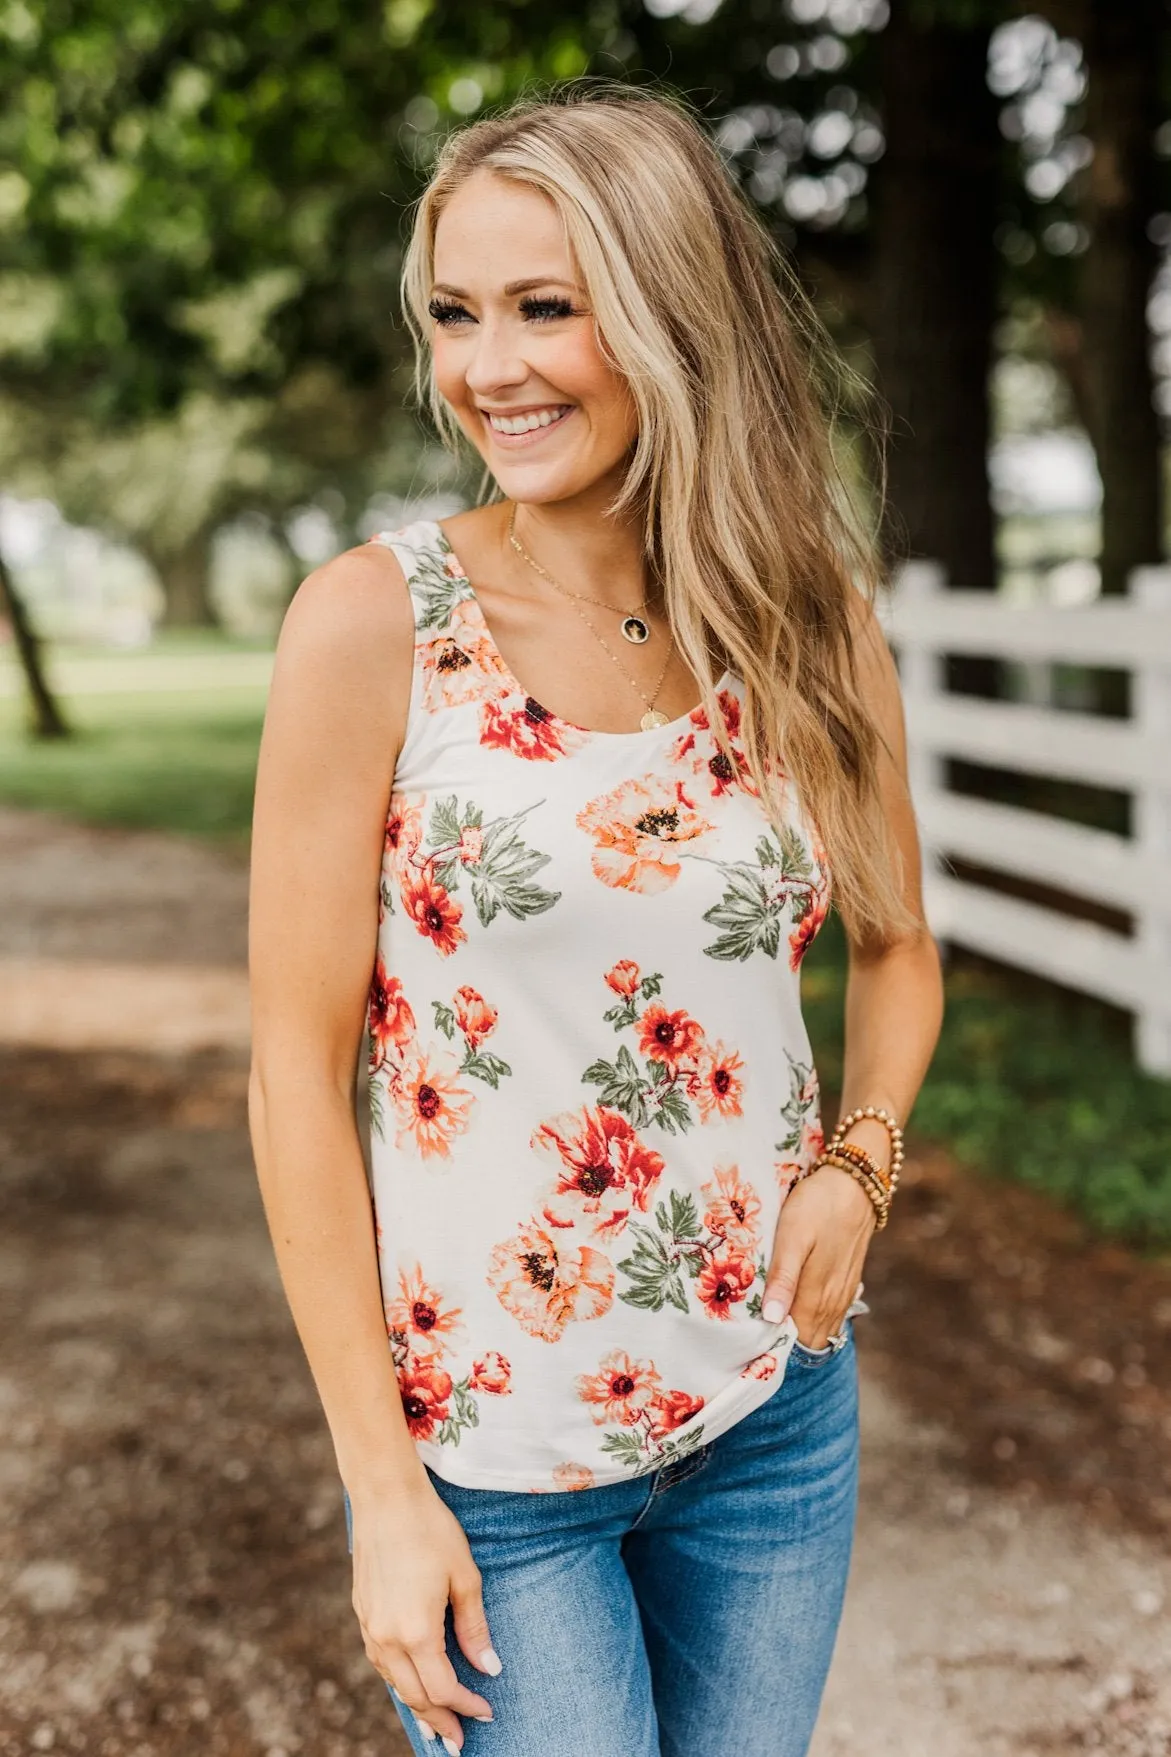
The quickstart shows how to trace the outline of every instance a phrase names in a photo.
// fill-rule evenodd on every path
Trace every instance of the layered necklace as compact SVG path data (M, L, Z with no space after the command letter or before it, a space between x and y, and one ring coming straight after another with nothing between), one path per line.
M508 536L511 546L533 570L570 601L591 633L647 706L639 724L642 730L650 730L669 723L668 717L654 706L662 687L670 661L672 644L669 640L667 657L652 694L648 696L595 627L581 607L585 603L596 605L620 617L620 633L630 644L641 645L648 641L652 632L649 622L639 613L646 610L648 601L644 599L632 611L624 611L604 601L575 592L565 587L526 551L515 534L517 506L514 502L509 518Z

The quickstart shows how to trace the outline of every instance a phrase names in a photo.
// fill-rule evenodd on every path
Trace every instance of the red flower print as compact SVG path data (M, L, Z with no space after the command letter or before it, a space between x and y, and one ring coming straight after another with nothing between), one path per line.
M609 886L652 895L674 884L681 870L678 852L713 830L714 826L696 811L682 790L682 784L654 774L627 782L589 802L576 816L577 826L596 840L591 862L595 876Z
M694 1397L684 1391L676 1389L660 1394L650 1403L649 1410L657 1433L666 1433L678 1428L704 1408L704 1398Z
M788 1194L798 1181L805 1177L811 1169L811 1165L804 1165L791 1161L783 1161L775 1163L775 1171L777 1182L782 1198Z
M696 1281L697 1294L706 1307L709 1316L725 1321L731 1316L733 1306L745 1298L755 1279L756 1271L753 1262L730 1251L710 1257Z
M560 1162L557 1182L544 1207L543 1216L552 1226L571 1227L584 1216L590 1219L598 1236L615 1236L626 1225L632 1206L645 1212L654 1186L665 1167L661 1156L643 1142L625 1116L604 1106L585 1107L579 1111L562 1113L541 1122L529 1140L535 1150L555 1155Z
M721 750L715 738L707 712L701 705L689 716L692 728L678 739L671 753L673 762L685 764L715 799L741 788L756 796L758 790L748 767L746 755L737 743L741 729L741 705L738 697L730 690L719 691L718 700L733 752L733 761Z
M716 1167L714 1181L702 1184L702 1192L707 1201L703 1225L730 1244L746 1252L755 1251L758 1241L758 1225L762 1205L753 1187L742 1179L737 1165Z
M530 1335L549 1342L558 1342L567 1324L600 1316L613 1302L614 1267L603 1253L589 1246L562 1252L548 1233L533 1219L521 1228L517 1235L494 1247L489 1258L487 1281L504 1307Z
M420 934L431 939L442 956L450 955L467 936L461 925L462 910L460 905L441 884L432 879L426 869L407 867L402 874L400 888L404 907Z
M800 922L789 936L790 968L794 971L798 969L806 953L824 922L828 911L827 905L819 900L813 903Z
M554 1467L552 1474L553 1481L556 1489L568 1492L592 1487L595 1483L594 1472L587 1466L571 1462L567 1462Z
M396 794L391 797L384 837L385 852L390 856L399 855L407 859L416 851L423 839L422 809L419 805L408 801L404 795Z
M398 1147L413 1145L422 1157L449 1157L452 1140L468 1128L472 1099L470 1093L457 1082L458 1067L450 1053L443 1049L419 1049L406 1059L391 1081L390 1094L400 1126L396 1138Z
M392 1047L400 1048L410 1041L416 1027L413 1011L404 997L400 978L388 976L383 959L380 954L376 961L369 992L368 1021L372 1044L371 1068L378 1069L383 1065Z
M531 761L551 761L566 755L585 744L588 734L555 717L532 697L510 697L485 703L481 711L480 742L483 747L507 750L516 757Z
M600 1370L596 1375L581 1374L576 1377L578 1396L591 1407L590 1413L595 1424L616 1423L628 1427L637 1424L642 1412L659 1394L660 1376L651 1361L635 1361L622 1349L613 1351L600 1362Z
M740 1376L756 1378L763 1381L769 1379L775 1374L778 1364L777 1358L774 1354L766 1352L754 1357L742 1368Z
M511 1367L507 1359L497 1351L489 1351L486 1355L474 1361L467 1387L472 1391L498 1395L510 1393Z
M462 1328L460 1308L443 1309L440 1294L424 1280L421 1267L417 1262L409 1273L399 1270L399 1294L386 1305L385 1312L388 1330L399 1332L406 1338L412 1350L437 1358L443 1352L448 1336Z
M824 1151L825 1141L824 1131L819 1121L805 1124L802 1134L802 1155L808 1165Z
M475 1049L494 1029L498 1019L498 1010L487 1003L474 988L464 985L457 990L453 998L456 1021L470 1048Z
M628 959L623 959L616 963L606 975L604 979L614 992L624 998L630 998L637 990L640 979L640 970L638 964Z
M654 1002L646 1009L638 1023L640 1052L647 1057L657 1059L673 1069L682 1061L695 1055L703 1043L703 1028L683 1010L668 1011L661 1003Z
M433 1361L410 1359L398 1372L398 1382L409 1431L415 1440L430 1440L448 1416L447 1400L452 1392L451 1376Z
M742 1112L743 1080L744 1063L738 1055L721 1042L706 1046L695 1069L690 1073L687 1092L695 1099L701 1120L706 1123L716 1117L725 1119L740 1116Z

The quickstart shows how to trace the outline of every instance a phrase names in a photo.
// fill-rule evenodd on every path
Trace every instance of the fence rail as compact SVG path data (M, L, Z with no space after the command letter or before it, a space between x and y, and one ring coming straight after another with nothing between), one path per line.
M1171 568L1137 569L1127 597L1074 608L1013 605L995 594L948 590L941 568L917 561L902 568L885 617L900 666L907 719L909 772L923 844L925 904L936 937L1094 995L1134 1014L1136 1058L1150 1072L1171 1076ZM947 693L946 660L951 654L1122 668L1132 676L1132 718L1117 720L1033 705L988 701ZM1132 797L1132 836L1122 836L1034 811L965 796L949 785L948 763L957 760L1124 791ZM1131 935L954 876L954 860L1127 912L1134 922Z

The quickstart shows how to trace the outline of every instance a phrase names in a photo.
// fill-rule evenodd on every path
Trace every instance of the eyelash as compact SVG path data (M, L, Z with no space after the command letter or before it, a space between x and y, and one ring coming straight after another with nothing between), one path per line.
M535 297L527 296L520 301L519 310L533 322L547 322L578 315L570 300L556 296ZM436 298L430 301L428 309L433 320L442 327L453 327L456 319L470 316L465 307L459 303Z

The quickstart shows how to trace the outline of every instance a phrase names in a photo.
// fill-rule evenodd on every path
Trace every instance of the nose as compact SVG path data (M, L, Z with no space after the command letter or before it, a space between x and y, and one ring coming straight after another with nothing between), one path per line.
M524 382L529 374L528 365L516 348L516 338L511 325L482 320L475 336L475 343L465 370L465 379L468 389L477 397L489 397L500 389L514 387Z

